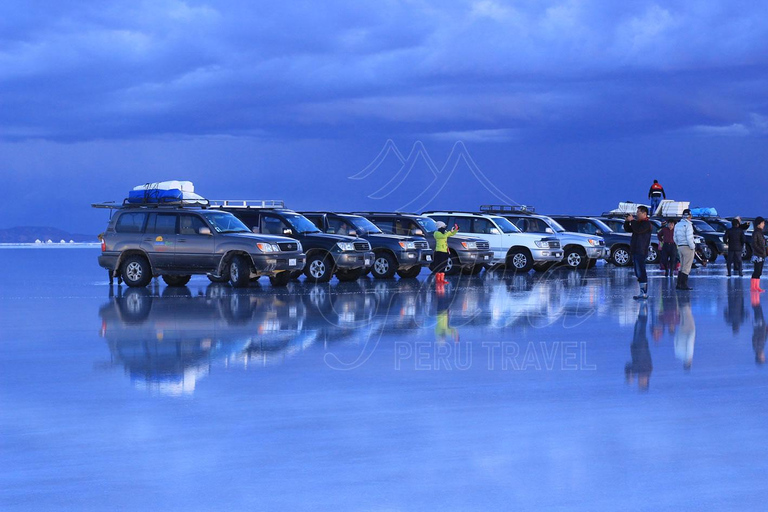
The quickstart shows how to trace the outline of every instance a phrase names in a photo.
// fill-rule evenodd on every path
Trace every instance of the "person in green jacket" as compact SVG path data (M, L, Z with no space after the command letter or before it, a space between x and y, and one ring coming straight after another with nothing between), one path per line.
M458 232L458 226L456 223L452 231L446 231L446 224L439 220L436 224L438 229L434 233L434 237L436 241L435 256L436 284L445 284L446 282L443 270L448 260L449 255L448 250L447 238L454 235Z

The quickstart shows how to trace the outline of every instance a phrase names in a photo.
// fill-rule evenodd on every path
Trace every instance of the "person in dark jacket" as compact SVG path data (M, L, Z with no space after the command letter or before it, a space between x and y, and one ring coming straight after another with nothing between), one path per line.
M723 238L724 243L728 244L728 253L726 258L727 268L727 274L730 278L732 269L738 276L742 276L742 252L746 239L744 231L741 227L740 219L736 216L733 220L729 229L725 231Z
M763 267L766 256L766 243L763 230L765 225L765 219L758 216L754 221L754 229L752 239L752 248L753 254L752 259L754 266L751 283L751 291L756 292L763 292L764 290L760 288L760 278L762 274Z
M665 226L660 229L657 234L661 251L660 260L661 265L665 268L665 276L668 277L673 276L677 257L677 247L674 241L674 230L676 222L674 219L670 219Z
M642 304L640 308L634 327L633 338L630 348L631 354L631 362L625 363L625 377L628 384L632 382L633 378L637 378L638 389L642 391L647 391L649 387L649 381L653 369L653 365L647 335L647 304Z
M655 213L662 199L666 199L666 195L663 186L659 184L658 180L654 180L647 197L651 200L651 216Z
M632 234L630 242L630 250L634 263L635 274L638 280L640 288L640 294L633 297L635 299L647 299L647 284L646 261L651 240L652 227L648 217L648 208L642 205L637 208L637 220L631 214L627 216L624 225L625 231Z

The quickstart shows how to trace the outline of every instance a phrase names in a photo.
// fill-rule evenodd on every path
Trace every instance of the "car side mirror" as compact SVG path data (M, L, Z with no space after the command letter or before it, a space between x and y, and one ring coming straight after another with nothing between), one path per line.
M293 233L293 231L289 228L284 228L283 230L283 234L286 235L292 235Z
M547 227L546 229L545 227L545 232L549 234L554 234L554 232L552 228Z
M420 229L416 229L412 231L412 235L415 236L424 236L424 232Z
M353 230L352 230L348 232L348 236L355 236L355 237L357 236L357 232Z
M210 228L205 226L204 227L200 227L197 232L201 235L206 235L210 236L212 234Z
M600 229L597 229L595 232L596 235L602 235L603 233L604 232Z
M492 234L496 235L500 234L500 232L498 228L493 227L491 228L490 229L490 234Z

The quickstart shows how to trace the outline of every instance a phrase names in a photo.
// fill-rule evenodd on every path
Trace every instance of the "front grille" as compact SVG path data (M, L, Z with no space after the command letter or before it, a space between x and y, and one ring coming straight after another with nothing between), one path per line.
M280 243L278 244L281 251L296 251L298 248L298 243L296 242L283 242L285 243Z
M370 249L370 245L366 242L354 242L354 247L356 251L369 251Z
M427 241L425 240L421 241L416 241L415 244L415 248L418 249L425 249L429 248L429 245Z
M549 248L558 249L560 248L560 244L559 241L549 241Z
M599 239L599 245L601 246L605 246L605 242L602 238L600 241Z
M482 250L489 250L490 246L489 242L487 241L477 241L476 244L477 249Z

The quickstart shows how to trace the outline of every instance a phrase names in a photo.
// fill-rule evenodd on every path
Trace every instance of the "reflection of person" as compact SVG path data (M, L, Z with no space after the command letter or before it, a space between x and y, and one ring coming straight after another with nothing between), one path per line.
M765 225L765 221L763 217L758 216L754 222L754 228L751 245L753 253L752 261L754 266L751 283L751 291L756 292L763 292L764 290L760 288L760 279L762 274L764 262L766 255L766 243L763 230Z
M647 332L647 306L644 302L640 307L634 328L633 339L630 348L632 361L625 364L625 375L627 383L631 383L632 379L636 377L639 390L648 391L650 376L653 368L646 330Z
M676 288L682 290L689 290L693 289L688 285L688 278L693 263L695 248L694 232L692 223L691 221L692 217L690 208L683 211L683 217L679 223L675 226L674 235L674 242L676 243L680 257L681 265L678 275Z
M648 194L648 198L651 199L651 215L654 215L662 199L662 195L665 200L666 196L663 186L659 184L658 180L654 180Z
M728 281L728 291L727 304L724 313L725 322L730 325L734 335L739 333L741 325L746 321L747 313L744 302L742 283L742 280Z
M753 327L752 343L755 354L755 360L757 364L765 364L765 348L766 340L768 337L768 328L765 321L761 304L758 301L753 307L754 320Z
M441 221L436 222L438 230L434 232L434 237L436 241L435 256L435 260L434 265L437 284L445 284L444 269L448 259L448 245L447 241L448 237L454 236L458 231L458 225L454 225L453 231L446 231L446 224Z
M449 295L445 293L444 287L440 287L437 295L436 316L435 335L437 343L443 343L450 338L455 342L459 342L459 336L458 329L450 326L450 307L455 296L455 291Z
M657 234L661 251L661 257L660 264L665 270L665 276L670 277L674 275L677 256L677 247L674 241L674 231L676 222L674 219L670 219L665 226L660 229Z
M630 248L634 264L634 269L640 288L640 293L632 298L637 299L647 299L647 284L646 261L651 240L652 227L648 217L648 212L647 207L641 205L637 209L637 220L631 214L627 216L624 225L625 231L632 233L630 243Z
M691 309L690 298L686 295L681 295L679 298L678 308L680 316L680 324L675 334L674 345L675 343L675 356L682 361L685 370L690 370L692 365L696 332L695 321Z
M724 232L723 240L728 246L728 251L726 260L727 268L727 276L731 276L731 270L739 276L742 276L742 255L743 247L746 242L745 232L741 227L740 218L735 217L730 228Z

